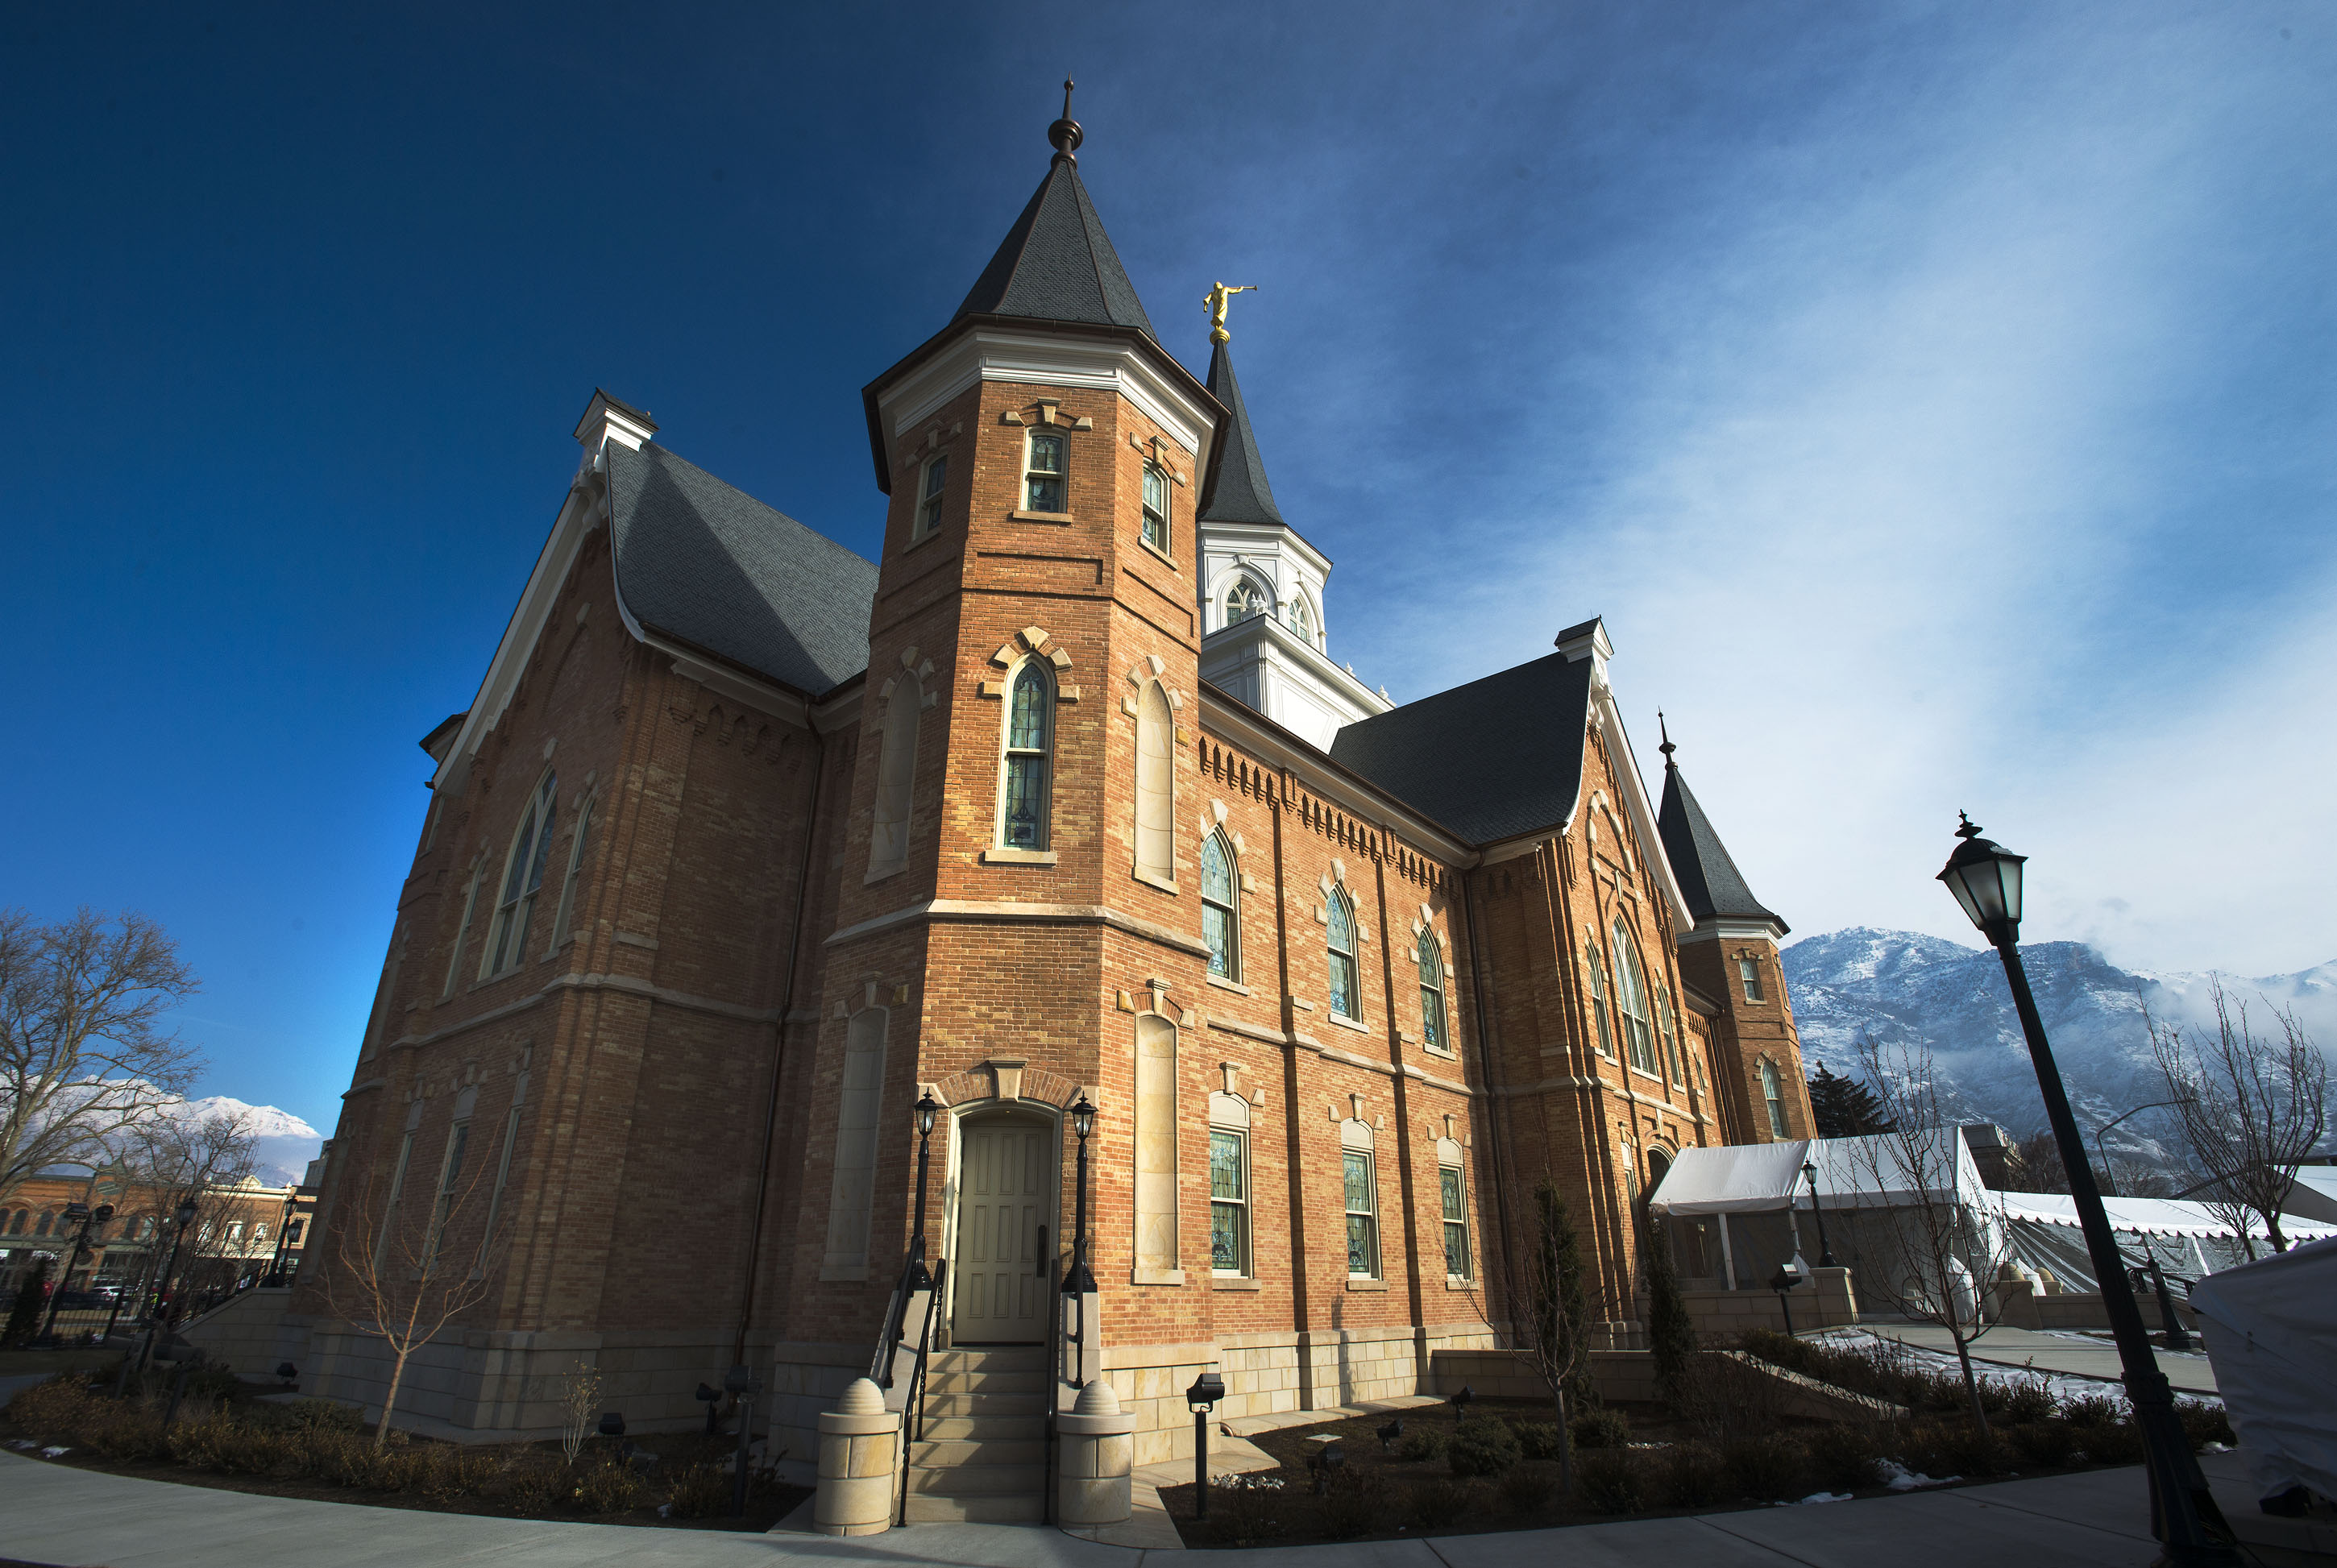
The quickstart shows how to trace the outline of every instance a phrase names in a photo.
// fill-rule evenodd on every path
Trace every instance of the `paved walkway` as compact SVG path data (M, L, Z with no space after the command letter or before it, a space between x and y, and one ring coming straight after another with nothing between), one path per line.
M283 1499L111 1475L0 1453L0 1556L75 1568L364 1568L364 1564L480 1564L498 1568L557 1568L621 1562L648 1568L765 1568L795 1563L960 1564L973 1568L1141 1568L1153 1551L1102 1544L1042 1527L920 1525L853 1542L785 1533L752 1535L524 1521ZM1209 1553L1207 1568L1541 1568L1561 1554L1570 1568L1636 1568L1652 1560L1694 1561L1703 1568L1867 1568L1882 1560L1898 1568L1970 1568L1977 1562L2046 1563L2138 1568L2153 1561L2142 1471L2131 1468L1846 1503L1536 1531ZM2207 1456L2226 1511L2254 1510L2236 1454Z
M2097 1339L2072 1331L2035 1331L1998 1325L1988 1329L1971 1348L1974 1359L2015 1367L2032 1364L2042 1370L2117 1382L2123 1376L2117 1349L2107 1338ZM2204 1352L2173 1352L2153 1347L2157 1364L2178 1393L2215 1396L2219 1393L2213 1368ZM1953 1342L1945 1329L1932 1325L1869 1320L1859 1323L1858 1328L1914 1346L1953 1356Z

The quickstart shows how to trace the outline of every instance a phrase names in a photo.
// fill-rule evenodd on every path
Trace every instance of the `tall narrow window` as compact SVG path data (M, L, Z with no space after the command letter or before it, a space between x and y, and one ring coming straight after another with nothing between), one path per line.
M1356 959L1355 930L1352 909L1343 887L1333 887L1327 906L1329 1001L1333 1014L1359 1022L1361 1016L1359 973Z
M1585 952L1589 979L1599 1054L1612 1058L1615 1054L1605 967L1596 939L1586 939Z
M1781 1140L1789 1136L1780 1076L1774 1063L1764 1057L1758 1064L1759 1074L1769 1127L1774 1137Z
M877 1128L884 1074L888 1010L875 1007L854 1014L847 1026L840 1086L826 1259L828 1270L865 1270L868 1248Z
M1757 1003L1765 1000L1760 973L1756 961L1751 954L1740 954L1736 960L1745 998L1747 1002Z
M914 672L904 671L897 677L881 725L876 790L872 820L868 881L896 872L906 863L923 698L922 684Z
M557 787L556 776L548 772L528 805L512 843L494 929L483 963L482 979L515 968L523 958L527 928L541 889L555 824Z
M1347 1148L1343 1151L1343 1183L1349 1276L1376 1278L1379 1273L1375 1175L1372 1153Z
M1423 1042L1429 1048L1441 1051L1450 1049L1444 1007L1442 952L1433 930L1423 928L1416 950L1423 1021Z
M444 1244L446 1227L455 1203L467 1146L471 1121L466 1116L452 1125L443 1163L425 1256L432 1265L436 1262Z
M1165 691L1157 680L1148 682L1139 699L1136 740L1135 813L1135 872L1143 878L1173 886L1175 879L1174 740L1173 719Z
M1466 1211L1463 1173L1457 1162L1439 1164L1439 1176L1442 1229L1448 1278L1467 1279L1471 1273L1471 1252Z
M1222 829L1213 830L1204 842L1202 852L1202 906L1205 942L1209 951L1209 973L1224 979L1238 982L1240 970L1238 913L1237 904L1238 882L1236 858Z
M1654 1076L1658 1071L1649 1006L1635 946L1624 923L1618 918L1610 930L1616 973L1616 1003L1631 1066Z
M940 523L948 464L947 454L934 456L926 464L913 538L921 539L935 531Z
M487 874L485 865L483 860L474 864L464 895L460 920L455 938L442 992L442 1000L453 996L457 983L463 954L473 922L479 895Z
M1067 510L1066 498L1063 437L1058 434L1032 433L1027 441L1026 510L1060 514Z
M588 847L590 830L596 802L589 798L580 811L567 861L552 945L555 950L571 934L580 878Z
M1664 986L1656 987L1656 1004L1669 1081L1683 1084L1687 1082L1684 1065L1684 1048L1677 1010L1672 996Z
M1247 1135L1240 1131L1211 1129L1210 1154L1212 1273L1244 1277L1248 1274L1249 1232Z
M1242 575L1227 591L1224 603L1224 624L1229 627L1268 613L1270 599L1264 588L1254 579Z
M1051 676L1039 661L1026 661L1015 677L1009 703L1002 837L1003 847L1036 851L1047 848L1050 837L1050 801L1053 692Z
M1316 641L1315 621L1311 607L1303 593L1295 592L1289 602L1286 614L1286 622L1288 628L1311 645Z
M1179 1125L1178 1082L1178 1037L1174 1021L1155 1012L1138 1015L1134 1029L1134 1177L1132 1188L1136 1283L1163 1282L1179 1268Z
M385 1203L382 1228L376 1245L375 1268L376 1274L386 1265L392 1239L395 1234L403 1184L410 1160L415 1136L410 1116L409 1125L402 1138Z
M496 1228L511 1172L527 1086L528 1074L524 1070L517 1076L512 1105L507 1115L506 1125L489 1203L483 1226L479 1255L474 1266L484 1269L496 1237Z
M1163 471L1157 464L1146 463L1143 473L1142 536L1146 542L1165 552L1169 549L1168 516L1168 482Z

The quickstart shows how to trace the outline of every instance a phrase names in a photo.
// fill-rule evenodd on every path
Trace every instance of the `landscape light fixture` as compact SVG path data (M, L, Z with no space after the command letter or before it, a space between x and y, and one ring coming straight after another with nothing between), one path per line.
M738 1425L734 1470L732 1516L743 1516L747 1499L748 1451L752 1421L752 1396L761 1388L748 1366L740 1364L732 1367L725 1376L722 1388L738 1401Z
M1213 1406L1226 1398L1226 1387L1219 1374L1212 1370L1204 1370L1185 1393L1195 1416L1196 1429L1195 1476L1196 1480L1196 1518L1208 1517L1208 1416Z
M1778 1294L1784 1317L1785 1333L1790 1338L1794 1333L1791 1319L1788 1291L1804 1284L1804 1275L1790 1262L1782 1265L1769 1284L1769 1288Z
M276 1375L283 1383L287 1391L294 1388L298 1376L298 1372L296 1365L288 1360L280 1363L276 1369Z
M2122 1365L2123 1379L2143 1438L2151 1503L2151 1529L2172 1568L2235 1568L2240 1561L2233 1535L2211 1494L2181 1427L2167 1379L2157 1368L2113 1232L2018 950L2024 858L1980 836L1980 828L1961 813L1958 844L1940 875L1972 922L1999 952L2027 1044Z
M706 1406L705 1435L710 1437L718 1435L718 1407L723 1393L702 1381L698 1387L693 1397Z

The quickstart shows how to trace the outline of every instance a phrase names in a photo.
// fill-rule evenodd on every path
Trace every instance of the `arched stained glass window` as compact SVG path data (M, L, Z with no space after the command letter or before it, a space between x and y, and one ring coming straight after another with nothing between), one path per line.
M1204 842L1202 854L1202 900L1205 942L1209 950L1209 972L1221 979L1238 982L1240 967L1238 915L1237 909L1238 874L1234 852L1221 828L1211 832Z
M556 775L547 771L525 811L511 844L493 931L484 957L482 979L515 968L524 956L528 926L543 881L554 833L557 799Z
M1446 1024L1443 989L1443 961L1441 947L1433 930L1424 928L1421 932L1416 953L1423 1017L1423 1040L1429 1048L1443 1051L1450 1048Z
M1330 1008L1335 1015L1360 1021L1360 992L1354 924L1352 909L1344 888L1334 886L1327 904L1329 995Z
M1286 619L1289 628L1311 644L1316 640L1315 619L1310 605L1302 592L1294 592L1288 605Z
M1224 624L1229 627L1266 614L1271 601L1266 590L1253 578L1243 576L1237 579L1225 596Z
M1053 691L1051 677L1037 660L1028 660L1016 677L1010 700L1005 753L1004 802L1001 842L1004 847L1029 850L1048 848L1052 727Z
M1781 1077L1774 1063L1765 1057L1757 1065L1769 1127L1773 1137L1782 1140L1790 1136L1785 1113Z
M1618 919L1612 928L1611 937L1617 983L1616 1003L1631 1066L1652 1075L1659 1072L1654 1041L1651 1013L1635 946L1624 923Z

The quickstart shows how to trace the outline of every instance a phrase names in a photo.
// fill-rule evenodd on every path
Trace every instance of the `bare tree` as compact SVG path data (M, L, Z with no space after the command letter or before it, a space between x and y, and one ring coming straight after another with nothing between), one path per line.
M1965 1154L1961 1131L1947 1114L1928 1047L1901 1044L1886 1047L1869 1037L1859 1043L1865 1079L1876 1086L1894 1130L1859 1140L1848 1149L1851 1163L1873 1193L1892 1195L1889 1206L1865 1209L1859 1214L1862 1233L1881 1236L1882 1259L1858 1271L1859 1294L1908 1318L1940 1327L1950 1334L1958 1357L1972 1415L1982 1434L1989 1430L1970 1348L1990 1327L1982 1312L1988 1286L2012 1255L2009 1232L1984 1205L1967 1204L1960 1171Z
M59 1164L99 1165L111 1159L115 1143L180 1096L201 1064L194 1049L160 1024L168 1011L200 989L196 978L157 923L134 912L109 918L85 907L65 920L44 926L22 908L0 911L0 1201L42 1169Z
M196 1272L204 1255L206 1226L213 1242L224 1237L227 1210L242 1202L241 1188L256 1164L258 1142L249 1111L214 1111L199 1115L171 1114L171 1107L158 1106L151 1116L115 1135L119 1165L127 1180L126 1202L117 1206L116 1221L127 1235L151 1217L158 1244L150 1249L149 1270L160 1269L168 1248L158 1242L164 1223L175 1224L175 1213L181 1203L193 1203L197 1216L179 1248L178 1267L181 1280ZM179 1316L183 1291L173 1297L173 1318ZM150 1288L168 1290L171 1281L153 1279Z
M1512 1298L1523 1310L1511 1312L1517 1347L1550 1389L1556 1412L1561 1466L1561 1495L1570 1495L1574 1479L1569 1395L1580 1392L1589 1363L1590 1313L1579 1242L1564 1198L1551 1179L1545 1175L1534 1193L1532 1254L1526 1261L1522 1290L1513 1288Z
M2245 1002L2228 998L2219 979L2210 979L2215 1028L2160 1023L2144 1012L2156 1061L2172 1101L2171 1115L2189 1161L2209 1183L2200 1194L2239 1231L2252 1258L2251 1215L2259 1217L2275 1252L2287 1250L2280 1216L2302 1161L2319 1143L2327 1126L2328 1063L2291 1010L2270 1007L2280 1037L2256 1035Z
M386 1444L396 1399L411 1358L446 1329L458 1316L489 1297L507 1251L508 1223L486 1224L477 1211L491 1191L492 1160L464 1161L467 1124L458 1124L428 1204L420 1212L401 1204L396 1186L382 1186L369 1174L355 1203L341 1209L337 1224L336 1267L326 1271L325 1296L334 1313L362 1333L383 1339L393 1360L376 1436L376 1448Z
M2049 1129L2025 1136L2017 1144L2019 1190L2037 1193L2068 1193L2069 1179L2056 1137Z

